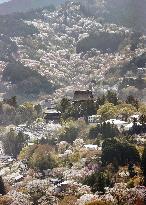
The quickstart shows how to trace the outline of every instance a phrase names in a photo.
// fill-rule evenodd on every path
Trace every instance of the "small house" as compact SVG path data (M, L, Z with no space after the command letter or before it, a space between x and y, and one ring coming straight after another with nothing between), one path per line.
M96 145L88 144L83 146L86 147L84 148L91 150L97 150L98 148L98 146Z
M93 116L88 116L88 123L91 124L92 124L100 122L101 115L91 115Z

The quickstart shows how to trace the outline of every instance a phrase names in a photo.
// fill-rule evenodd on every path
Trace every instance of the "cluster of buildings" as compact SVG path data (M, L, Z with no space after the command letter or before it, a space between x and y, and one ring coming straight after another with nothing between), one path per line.
M45 99L47 100L42 101L41 104L42 108L44 109L43 114L44 112L44 119L45 119L47 123L51 121L56 122L54 123L58 123L60 120L61 116L61 112L56 110L54 105L51 100ZM90 100L93 101L94 99L94 97L92 91L88 90L82 90L84 91L79 90L77 91L75 91L74 94L73 99L71 100L73 104L85 102ZM94 117L91 116L88 119L90 124L91 121L92 122Z
M56 110L55 105L51 103L53 102L50 100L44 100L46 101L42 101L41 104L43 106L44 110L44 118L47 123L51 122L58 123L60 122L61 116L61 112ZM123 129L126 131L128 131L131 127L132 129L134 119L137 119L138 122L140 115L138 114L134 114L129 117L127 121L123 121L119 116L119 118L107 120L106 123L109 123L117 126L119 130ZM78 103L87 102L91 100L92 101L94 101L95 100L93 94L94 93L90 90L77 90L79 91L75 91L74 94L73 99L72 97L71 102L75 104ZM96 114L94 115L88 116L88 123L92 125L96 125L96 124L101 122L101 115Z

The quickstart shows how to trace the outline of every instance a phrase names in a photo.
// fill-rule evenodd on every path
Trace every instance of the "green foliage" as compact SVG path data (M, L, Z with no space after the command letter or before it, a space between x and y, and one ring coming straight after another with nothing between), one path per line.
M79 112L80 116L85 116L87 118L89 116L96 114L96 109L94 101L90 100L86 100L88 101L82 103L78 105L80 109L79 108Z
M64 129L60 130L61 132L59 135L59 141L67 141L67 142L72 144L78 136L79 134L80 129L79 128L76 123L71 122L67 124L62 128Z
M43 156L38 153L36 153L38 154L34 153L31 160L31 164L33 168L36 168L40 170L41 171L48 169L52 169L54 166L54 161L52 161L50 154L44 155Z
M106 103L100 107L97 111L97 114L101 115L102 120L105 120L114 118L120 115L121 116L122 116L125 121L126 121L128 117L138 111L137 110L132 104L130 104L122 103L115 106L114 104L110 103Z
M24 22L21 18L17 19L15 15L10 15L12 16L6 15L8 16L1 16L0 19L0 33L10 37L21 36L34 35L32 34L38 33L38 31L33 25L29 25Z
M88 137L90 138L88 139L96 139L99 133L100 135L101 131L101 127L102 126L98 125L94 127L92 127L90 128Z
M74 196L70 195L69 196L65 196L59 203L59 205L74 205L77 201L77 197L73 195Z
M98 136L102 137L103 139L112 138L113 138L119 135L119 133L118 129L115 125L108 123L104 122L99 125L99 123L97 126L93 127L90 128L88 137L91 139L95 139L99 137Z
M69 118L78 119L80 117L85 117L86 120L87 118L87 117L91 115L96 114L96 106L94 102L95 101L89 100L88 100L85 102L80 102L72 104L69 102L71 101L66 98L63 98L58 106L58 110L61 111L63 120L67 120Z
M143 172L144 178L144 184L146 187L146 145L145 143L143 154L142 153L141 167Z
M83 183L84 184L85 184L91 187L91 189L93 192L97 192L97 191L105 193L103 192L105 192L104 188L110 185L109 178L106 172L96 172L91 175L86 177L86 178Z
M118 129L115 125L108 123L103 122L105 123L101 124L101 133L104 139L105 137L105 139L108 138L113 138L119 135L119 133Z
M101 96L98 97L96 102L97 106L97 107L105 104L106 100L107 100L105 95L104 94L100 97Z
M56 162L54 157L53 156L54 151L53 147L47 144L33 144L35 145L28 146L22 149L22 150L19 155L19 159L22 160L26 160L29 167L33 168L34 169L38 169L36 170L42 171L48 169L52 169L55 165L56 167Z
M112 91L108 91L106 95L106 98L108 102L114 104L114 105L118 105L118 100L117 93L116 93Z
M67 109L71 106L70 100L66 98L63 98L58 106L59 111L61 111L61 113L65 113Z
M128 86L137 88L139 90L145 89L146 87L146 83L144 78L143 80L143 78L139 76L140 77L135 78L137 79L133 78L124 78L119 88L121 89Z
M124 103L122 103L116 106L118 111L118 115L121 115L124 120L127 121L128 117L137 112L137 110L133 105Z
M119 100L116 92L108 90L106 94L102 94L104 95L98 97L96 102L97 106L98 108L98 106L102 106L102 105L106 104L106 102L110 103L114 105L118 105L119 104Z
M118 111L116 107L117 106L113 106L115 105L111 103L105 103L105 104L101 106L97 112L97 114L101 115L102 119L105 120L109 119L114 118L117 116Z
M126 143L122 143L116 140L108 140L103 143L103 150L101 158L103 164L106 165L110 163L112 163L116 166L121 166L125 165L129 163L131 163L135 164L140 162L140 158L139 153L136 148L132 145Z
M121 43L124 39L124 36L122 36L118 34L114 33L110 34L111 33L101 32L103 33L94 34L96 33L90 34L90 36L83 39L78 42L76 49L77 53L86 52L92 49L93 48L97 48L95 49L99 50L104 53L108 52L110 52L108 53L117 51Z
M139 110L138 110L142 115L146 115L146 105L145 104L141 104L139 107Z
M29 0L29 2L26 1L28 0L22 0L21 2L18 0L14 1L16 2L12 2L10 1L6 2L0 6L0 11L1 15L6 15L10 18L12 17L17 19L18 16L21 19L25 19L27 16L28 14L28 18L27 19L31 20L36 18L37 20L38 15L33 15L34 11L39 12L37 13L42 13L42 10L45 9L49 11L53 11L55 6L64 1L62 0L57 1L49 0L51 1L45 0ZM10 15L7 15L8 13Z
M34 106L34 110L36 111L38 117L40 117L42 114L42 108L40 104L38 104Z
M131 51L135 51L135 49L137 49L141 41L140 39L142 35L142 32L140 31L136 31L136 29L134 33L133 31L133 34L131 36L131 45L130 49Z
M36 147L37 149L37 144L35 144L33 145L24 147L21 151L19 155L19 159L22 160L24 160L29 161L31 157L35 151Z
M133 105L138 111L139 105L139 104L138 100L133 97L135 96L129 95L126 100L126 103L129 104Z
M34 108L33 104L28 102L24 103L24 104L19 106L16 111L17 111L16 116L16 123L20 123L21 122L23 123L27 121L30 122L34 121L37 117L37 112Z
M139 122L143 125L145 125L146 123L146 115L141 115L139 119Z
M9 99L3 99L3 103L6 104L7 104L14 107L15 109L17 106L17 100L16 96L14 96Z
M1 176L0 177L0 193L1 195L5 195L6 193L6 192L3 180Z
M13 14L13 17L17 19L30 20L38 19L42 19L43 21L44 17L43 12L42 12L44 9L44 8L42 9L43 8L40 8L33 10L25 12L24 14L24 12L18 13ZM50 12L56 11L55 10L55 9L54 5L50 5L46 7L45 7L45 11L46 10Z
M20 132L17 134L12 128L3 138L2 140L3 144L3 146L5 154L10 155L11 155L15 158L17 158L17 157L24 146L26 142L29 139L21 132Z
M14 122L15 110L15 108L14 107L7 104L5 104L1 103L0 110L0 123L2 124L6 124L6 125L10 123Z
M132 29L138 31L143 31L145 27L145 21L144 19L146 18L145 13L146 4L145 0L142 0L138 2L137 0L121 0L123 1L117 0L108 0L106 5L106 9L109 11L105 13L105 17L104 15L106 21L121 25L123 26L123 25L127 27L134 28ZM116 19L115 17L116 15Z
M86 204L87 205L113 205L111 203L105 202L100 201L96 200L97 201L93 201Z
M9 99L5 99L1 102L0 103L0 124L6 125L13 124L21 124L27 122L31 122L35 120L42 115L42 110L40 105L34 105L31 103L29 103L27 102L22 105L18 105L17 101L15 96Z
M42 76L37 72L33 70L32 70L28 67L26 67L19 62L13 61L6 66L6 68L3 73L3 80L7 81L11 81L11 83L16 85L16 93L25 94L38 94L41 92L52 93L53 89L54 90L53 86L46 78Z
M55 160L52 156L52 147L51 147L48 145L38 145L36 149L34 151L31 158L30 157L29 163L32 168L37 169L41 171L48 169L50 169L54 168L55 164L56 164Z
M125 64L118 69L120 69L119 72L120 70L120 75L124 77L124 75L128 72L126 71L130 71L134 74L138 74L138 72L137 68L143 68L145 66L146 60L146 54L145 52L140 55L134 58L129 62L126 64Z
M17 47L16 43L11 40L8 36L5 36L1 35L0 38L0 60L6 60L6 61L10 59L11 57L12 51L13 53L17 52Z
M127 184L127 188L130 188L128 189L133 188L134 188L134 181L131 179Z
M134 165L131 163L129 163L128 168L129 173L131 178L133 178L136 174L134 169Z

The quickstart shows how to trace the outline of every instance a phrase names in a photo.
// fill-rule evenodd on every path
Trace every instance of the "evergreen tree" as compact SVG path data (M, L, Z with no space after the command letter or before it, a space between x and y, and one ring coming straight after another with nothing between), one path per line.
M128 168L129 173L131 178L133 178L136 174L134 168L134 164L133 163L129 163Z
M142 159L141 166L143 172L144 178L144 184L146 187L146 145L145 143L144 150L142 155Z
M102 126L98 125L95 127L91 127L89 131L89 136L88 134L89 139L96 139L97 137L101 132L101 127Z
M141 115L139 121L143 126L146 124L146 115Z
M5 154L10 155L11 155L15 158L17 158L18 155L24 146L25 143L28 139L28 137L24 136L25 135L21 132L18 133L18 134L13 130L9 130L11 131L7 133L6 136L4 136L2 143L3 141L3 146Z
M96 113L96 108L94 102L95 101L89 100L87 101L80 104L82 105L79 106L81 117L84 116L87 118L87 117L91 115L95 115Z
M91 187L91 189L93 192L97 192L98 191L103 193L105 192L104 188L105 190L105 187L110 185L110 182L109 177L106 172L102 171L98 172L96 172L91 175L86 177L83 183Z
M136 99L131 95L129 95L126 100L126 103L129 104L133 105L138 111L139 105L139 103L137 99Z
M108 91L106 97L106 98L108 102L113 104L116 105L118 104L118 100L117 93L116 93L112 91Z
M58 107L58 110L62 112L60 113L65 113L65 112L71 105L69 99L65 98L63 98L60 103Z
M104 105L106 101L106 96L103 94L102 96L97 98L96 105L97 108L99 108L99 106Z
M37 116L41 116L42 112L42 108L40 104L38 104L34 106L34 110L37 112Z
M111 138L115 137L119 135L119 131L117 127L113 124L108 123L104 122L101 126L101 132L102 136L106 139L107 138Z
M0 193L1 195L5 195L6 193L6 192L3 180L1 176L0 177Z

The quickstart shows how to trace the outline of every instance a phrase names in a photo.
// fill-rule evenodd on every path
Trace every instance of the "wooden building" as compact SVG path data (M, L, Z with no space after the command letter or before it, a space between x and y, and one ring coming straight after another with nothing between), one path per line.
M94 99L92 91L88 90L82 91L78 90L80 91L75 91L74 94L73 101L74 103L79 102L84 102L90 100L94 100Z
M57 123L61 122L60 121L61 116L61 112L60 112L56 110L51 108L52 109L48 109L44 111L44 118L46 121L46 123L52 122Z

